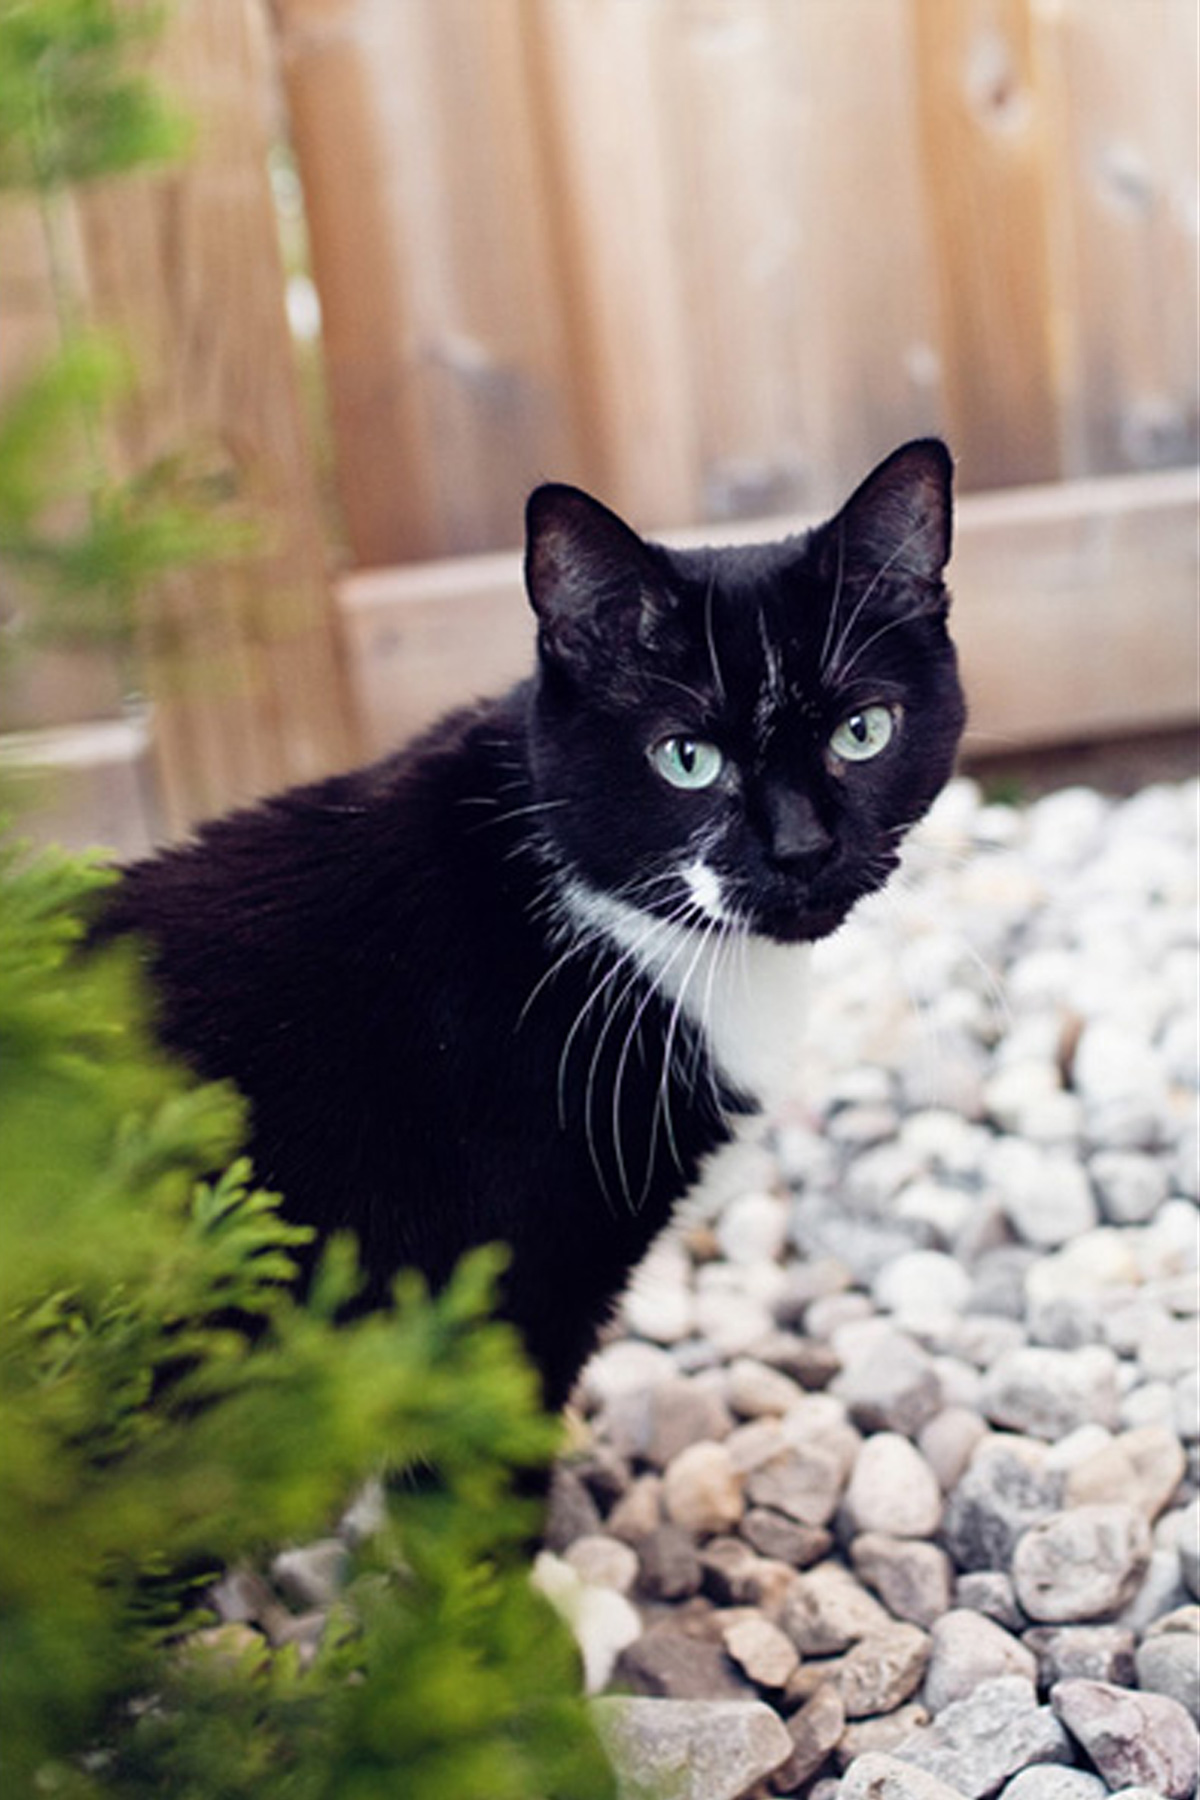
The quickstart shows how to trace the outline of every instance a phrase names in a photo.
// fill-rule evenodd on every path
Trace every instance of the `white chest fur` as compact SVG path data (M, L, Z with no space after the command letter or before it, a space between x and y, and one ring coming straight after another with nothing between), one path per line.
M703 1033L715 1064L730 1083L769 1110L784 1101L794 1088L807 1005L811 951L808 945L786 945L740 932L717 921L699 927L672 923L572 879L563 889L563 903L573 925L590 939L601 933L617 947L631 974L636 969Z

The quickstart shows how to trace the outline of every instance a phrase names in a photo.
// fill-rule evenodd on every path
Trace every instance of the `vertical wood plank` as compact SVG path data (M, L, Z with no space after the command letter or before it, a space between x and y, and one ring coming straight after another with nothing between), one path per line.
M654 528L695 517L698 457L691 359L692 310L700 297L687 289L679 253L681 238L669 176L668 98L663 68L675 9L658 3L613 6L606 0L534 0L529 28L545 122L542 156L557 175L552 195L563 269L561 298L568 320L574 382L586 428L585 454L608 502Z
M922 185L918 103L907 5L899 0L840 0L834 5L787 7L781 8L798 68L789 102L800 127L787 200L804 225L789 279L794 299L794 380L809 399L813 481L808 502L823 508L838 503L872 464L905 438L949 429L945 374L940 352L933 230Z
M196 141L189 161L163 175L115 181L90 190L80 203L91 307L133 347L138 363L137 389L119 424L119 452L131 470L181 455L233 491L263 536L251 557L175 575L146 600L142 628L168 827L173 829L283 783L315 776L350 758L353 742L343 661L324 560L315 487L285 316L283 279L267 173L267 47L257 0L183 0L153 58L158 80L196 124Z
M297 158L304 186L337 443L341 494L354 559L363 566L518 541L524 493L541 476L579 470L543 165L539 164L521 0L273 0Z
M1048 162L1054 210L1053 254L1058 318L1062 321L1064 427L1070 472L1110 472L1190 462L1200 454L1200 344L1197 246L1197 145L1200 140L1200 11L1193 0L1036 0L1036 48L1053 105Z
M912 0L912 21L921 99L925 173L936 246L948 406L965 486L990 487L1052 478L1061 472L1058 361L1056 355L1046 185L1047 127L1045 97L1038 83L1028 0Z

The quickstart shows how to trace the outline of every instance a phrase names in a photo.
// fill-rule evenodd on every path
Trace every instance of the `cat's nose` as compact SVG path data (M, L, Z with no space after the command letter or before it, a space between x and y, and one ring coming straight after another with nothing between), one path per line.
M811 877L826 863L833 848L834 838L805 794L775 789L765 796L768 830L768 847L771 860L790 874L802 877Z

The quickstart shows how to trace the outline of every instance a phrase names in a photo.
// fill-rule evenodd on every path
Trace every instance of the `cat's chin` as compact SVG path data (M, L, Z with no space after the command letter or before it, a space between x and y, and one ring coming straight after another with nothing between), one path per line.
M799 911L773 911L759 916L754 927L755 934L783 944L815 943L833 934L844 923L852 908L850 903L836 907Z

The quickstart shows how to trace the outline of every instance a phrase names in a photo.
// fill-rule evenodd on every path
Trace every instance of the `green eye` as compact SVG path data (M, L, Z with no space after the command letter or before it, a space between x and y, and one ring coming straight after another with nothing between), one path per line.
M724 764L723 754L714 743L682 736L671 736L652 746L650 758L657 772L671 785L686 790L700 790L710 787L720 777Z
M894 714L888 706L872 705L852 714L838 725L830 739L830 748L840 758L846 761L866 761L880 754L892 739L895 727Z

